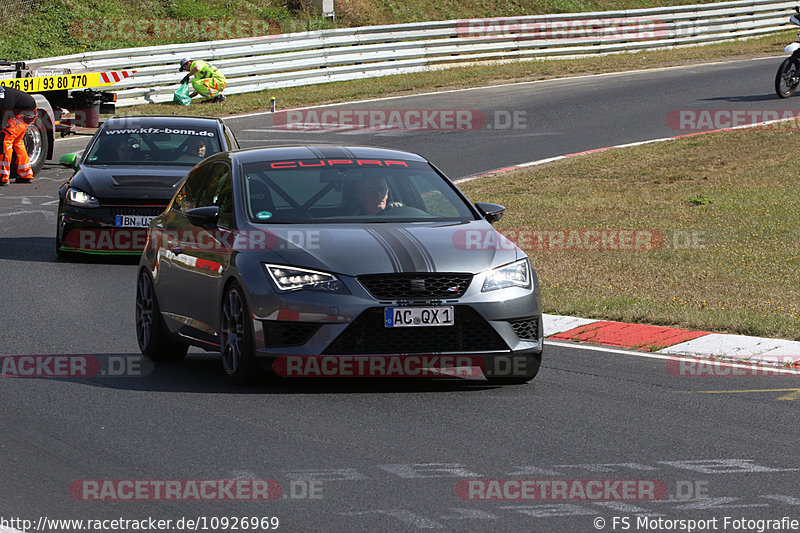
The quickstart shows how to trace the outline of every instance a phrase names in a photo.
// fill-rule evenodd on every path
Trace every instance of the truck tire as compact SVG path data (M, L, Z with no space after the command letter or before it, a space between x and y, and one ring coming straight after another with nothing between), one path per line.
M29 125L25 137L25 144L26 148L34 175L38 173L43 167L46 160L49 148L49 140L47 134L46 128L41 116L37 116L36 120Z

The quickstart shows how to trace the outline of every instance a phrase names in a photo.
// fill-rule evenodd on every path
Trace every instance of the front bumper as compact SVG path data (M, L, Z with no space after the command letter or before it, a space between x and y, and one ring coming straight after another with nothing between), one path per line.
M457 299L395 300L377 300L353 277L339 276L351 294L339 295L299 291L277 295L269 290L250 293L255 355L278 372L301 368L312 371L309 377L319 377L315 373L316 364L309 359L315 358L326 376L335 367L343 376L362 375L365 365L378 373L370 375L404 376L427 363L443 368L471 366L480 368L487 376L503 376L505 372L522 373L534 363L537 369L542 354L543 336L541 300L537 285L532 289L511 288L491 293L481 293L484 278L478 273L464 294ZM455 325L389 328L384 326L384 307L438 306L453 306Z
M140 255L146 246L148 227L118 227L118 218L125 215L144 216L156 216L162 212L166 205L119 205L105 206L95 208L81 208L65 205L59 212L57 222L57 239L60 244L59 250L70 252L107 255Z

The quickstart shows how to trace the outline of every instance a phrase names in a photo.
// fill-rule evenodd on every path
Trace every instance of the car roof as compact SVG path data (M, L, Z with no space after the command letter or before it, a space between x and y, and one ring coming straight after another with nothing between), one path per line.
M114 116L106 120L104 124L108 127L140 127L155 124L162 126L183 127L183 128L202 127L206 128L224 124L221 119L213 117L185 116L163 115L137 115L135 116Z
M337 145L317 144L319 145L288 145L260 147L243 149L230 152L232 158L243 164L261 161L272 161L296 159L300 160L313 159L396 159L428 163L425 158L417 154L400 150L367 146Z

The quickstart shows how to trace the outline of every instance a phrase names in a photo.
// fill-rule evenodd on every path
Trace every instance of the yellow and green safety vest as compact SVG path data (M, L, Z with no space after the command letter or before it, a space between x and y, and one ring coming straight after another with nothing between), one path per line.
M201 60L193 60L191 66L191 70L198 69L195 74L195 78L215 78L225 82L226 80L225 76L216 68Z

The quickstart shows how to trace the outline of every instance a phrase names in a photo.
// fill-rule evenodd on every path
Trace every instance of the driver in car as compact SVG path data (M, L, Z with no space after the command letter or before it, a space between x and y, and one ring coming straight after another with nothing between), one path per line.
M365 179L359 182L356 192L356 198L358 205L355 215L366 215L373 216L385 210L387 206L388 194L388 186L385 179L381 178L377 179Z
M120 137L115 139L116 143L114 147L114 156L115 162L127 163L136 160L138 155L138 144L133 139L125 137Z
M198 157L202 159L205 158L207 151L207 146L205 142L202 138L198 137L192 137L187 143L185 152L189 155Z
M389 187L385 178L366 178L359 181L355 192L356 208L352 215L365 215L372 216L380 214L389 209L405 206L402 202L396 201L388 202Z

